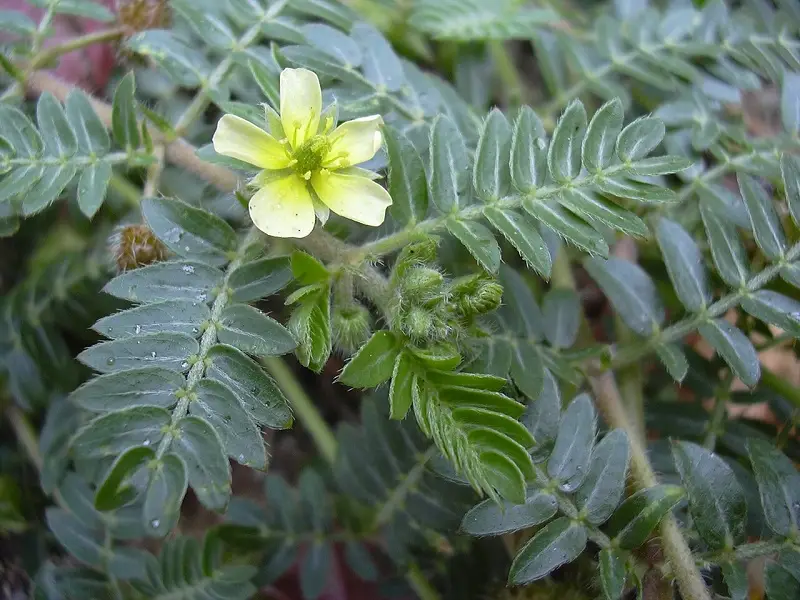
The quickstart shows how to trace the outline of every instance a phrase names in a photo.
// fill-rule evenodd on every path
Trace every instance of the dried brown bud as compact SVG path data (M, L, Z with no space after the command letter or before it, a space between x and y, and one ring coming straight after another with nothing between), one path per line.
M109 240L109 247L118 272L122 272L165 260L168 252L163 244L146 225L127 225L118 228Z
M117 19L120 26L124 27L126 38L138 32L150 29L163 29L169 26L171 15L167 0L116 0Z

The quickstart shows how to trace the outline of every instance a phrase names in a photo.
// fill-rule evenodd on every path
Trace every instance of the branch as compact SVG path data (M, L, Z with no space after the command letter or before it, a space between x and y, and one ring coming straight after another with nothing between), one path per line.
M639 490L657 486L658 480L648 459L644 446L629 421L612 372L591 375L589 381L595 395L596 401L607 422L613 427L623 429L628 434L631 451L631 472L634 484ZM665 555L671 566L684 600L711 600L702 577L695 565L695 559L674 517L668 514L660 524L661 542Z

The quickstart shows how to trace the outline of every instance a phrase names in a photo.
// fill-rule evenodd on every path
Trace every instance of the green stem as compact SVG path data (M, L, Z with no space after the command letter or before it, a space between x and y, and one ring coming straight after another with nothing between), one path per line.
M406 579L420 600L442 600L437 591L433 588L428 579L416 563L412 562L406 575Z
M727 404L730 397L730 389L733 382L734 376L730 369L720 384L716 391L714 399L714 404L711 416L704 440L703 444L705 448L713 451L716 445L718 436L722 433L727 409Z
M504 42L500 40L490 40L487 44L489 52L501 81L507 102L509 108L517 108L526 101L526 92L525 87L518 70Z
M44 464L39 448L39 444L36 432L25 414L16 406L12 404L5 409L6 416L19 443L30 461L35 467L40 472Z
M136 208L139 206L142 195L141 190L127 179L116 173L113 173L109 183L110 187L126 201L132 208Z
M47 65L52 61L61 56L94 44L110 42L120 39L125 34L125 29L120 27L96 31L72 38L63 43L46 48L31 60L28 71L32 71Z
M796 408L800 408L800 390L785 379L777 375L762 364L761 369L761 383L765 385L780 395L795 406Z
M281 358L269 357L262 359L262 362L286 396L298 418L310 435L320 453L329 465L334 466L337 452L337 441L332 431L317 409L314 403L309 397L286 363Z
M597 402L607 421L612 427L622 429L628 433L631 455L631 475L634 483L638 489L646 489L657 485L658 480L648 459L643 443L630 423L612 373L607 372L590 376L589 380ZM682 596L685 600L710 600L710 596L701 575L695 565L695 560L689 547L681 532L676 520L672 515L667 515L660 524L661 542L666 557L677 580Z

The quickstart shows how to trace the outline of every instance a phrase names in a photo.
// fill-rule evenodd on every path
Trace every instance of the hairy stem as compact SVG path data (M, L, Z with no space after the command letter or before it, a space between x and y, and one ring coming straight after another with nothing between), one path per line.
M606 372L590 376L589 381L595 395L596 401L607 422L613 427L622 429L628 433L631 452L631 473L634 483L639 490L657 486L658 480L649 461L643 444L630 423L612 373ZM710 596L701 575L695 565L695 559L674 517L668 514L660 523L661 542L666 557L677 580L680 591L685 600L711 600Z
M292 408L300 421L308 432L318 450L327 463L332 466L335 461L337 450L337 441L332 431L320 414L314 403L305 391L284 360L274 357L267 357L261 361L286 396Z
M39 443L36 432L26 415L16 406L12 404L5 409L6 416L19 443L29 460L38 471L42 471L43 461L39 448Z
M731 370L729 370L715 392L714 403L710 420L703 443L704 447L712 451L714 450L718 437L723 431L728 402L730 398L730 391L734 376Z

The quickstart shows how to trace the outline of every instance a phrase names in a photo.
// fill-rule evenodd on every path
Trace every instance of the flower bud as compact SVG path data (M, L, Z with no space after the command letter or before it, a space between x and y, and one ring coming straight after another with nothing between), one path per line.
M444 279L443 275L435 269L422 266L417 266L407 271L400 281L400 292L405 303L414 303L427 300L434 296L440 295Z
M336 347L347 355L352 355L368 340L372 333L372 320L369 311L360 304L351 304L343 307L334 307L332 318L332 328L333 340Z
M419 306L415 306L407 310L399 319L399 328L408 338L415 342L424 342L440 340L446 337L450 333L450 328L446 319L439 311L427 309Z
M122 272L165 260L168 252L164 245L147 226L139 224L119 227L109 239L109 248L118 272Z
M436 241L432 238L427 238L421 241L412 243L405 247L400 253L395 263L393 274L393 279L401 277L411 268L421 265L427 264L435 261L437 246Z
M457 312L466 317L488 313L496 309L501 305L503 288L496 280L483 274L479 274L459 278L452 283L450 291L451 295L451 301Z

